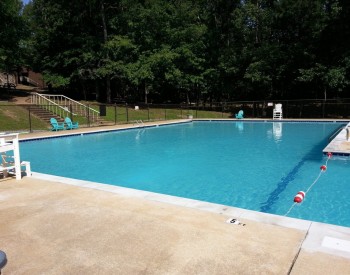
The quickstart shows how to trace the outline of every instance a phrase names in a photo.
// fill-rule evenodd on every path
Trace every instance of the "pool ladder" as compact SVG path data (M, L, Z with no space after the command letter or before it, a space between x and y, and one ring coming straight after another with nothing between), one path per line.
M143 121L141 120L135 120L134 123L134 125L137 124L137 126L142 127L140 126L144 127L145 125Z

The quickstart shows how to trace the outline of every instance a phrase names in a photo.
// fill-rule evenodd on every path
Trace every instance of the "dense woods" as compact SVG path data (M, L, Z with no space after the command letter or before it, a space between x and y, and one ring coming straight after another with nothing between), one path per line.
M2 70L13 70L22 65L43 73L46 81L56 88L69 92L71 96L83 99L96 99L102 102L112 102L116 100L155 102L206 102L244 100L314 98L323 99L343 97L349 97L350 73L350 1L344 0L153 0L90 0L83 1L61 0L34 0L22 8L20 0L1 0L0 5L1 12L0 29L0 65Z

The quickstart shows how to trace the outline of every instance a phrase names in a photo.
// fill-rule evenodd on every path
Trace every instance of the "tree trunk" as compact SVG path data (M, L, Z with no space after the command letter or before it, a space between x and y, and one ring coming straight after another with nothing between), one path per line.
M98 81L95 80L95 93L96 95L95 100L99 101L100 99L100 90L98 85Z
M82 88L83 95L85 102L87 99L87 95L85 81L84 79L80 79L81 84Z
M103 30L103 34L104 42L106 43L108 39L107 24L106 25L105 11L104 4L103 0L101 2L101 15ZM107 75L106 78L106 97L107 103L111 103L111 79L109 75ZM106 54L106 59L109 60L109 55L107 51Z
M145 104L148 104L148 91L146 81L144 83L144 88L145 100Z

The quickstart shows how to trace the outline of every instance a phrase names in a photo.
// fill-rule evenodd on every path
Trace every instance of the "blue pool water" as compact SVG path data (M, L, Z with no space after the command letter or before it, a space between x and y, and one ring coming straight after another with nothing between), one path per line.
M281 215L285 214L293 203L293 199L298 191L306 191L319 174L321 165L325 163L327 158L322 153L323 148L327 145L329 137L342 125L338 123L247 122L213 122L207 121L121 131L21 142L21 158L30 161L33 171L66 177L92 181L183 197ZM350 217L349 158L345 157L329 159L327 171L320 178L307 195L303 203L294 207L288 216L304 219L346 226L350 226Z

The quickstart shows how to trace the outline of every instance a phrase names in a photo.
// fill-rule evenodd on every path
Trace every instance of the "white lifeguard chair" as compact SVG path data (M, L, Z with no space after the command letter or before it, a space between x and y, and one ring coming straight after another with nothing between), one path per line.
M282 105L283 104L275 104L275 108L273 110L273 119L280 120L283 118Z
M30 177L31 173L30 162L26 161L21 162L20 160L19 147L19 143L18 134L16 133L14 134L0 134L0 155L1 153L0 171L4 176L8 174L13 174L15 175L17 180L21 180L21 166L25 166L26 171L26 175ZM13 156L11 156L13 159L10 164L4 163L6 162L2 160L2 156L6 157L6 152L9 152L7 151L11 151L13 152Z

